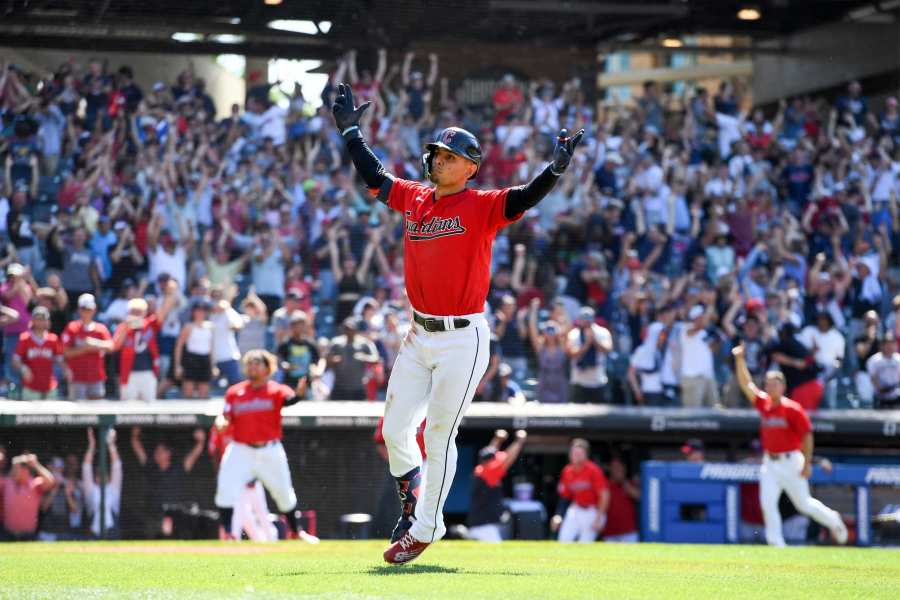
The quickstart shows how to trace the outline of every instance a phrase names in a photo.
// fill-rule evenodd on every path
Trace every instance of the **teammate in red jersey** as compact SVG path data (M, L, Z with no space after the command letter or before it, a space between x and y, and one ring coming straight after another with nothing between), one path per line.
M559 531L559 542L575 542L592 543L604 529L610 496L607 479L599 466L588 458L590 451L589 443L583 439L574 439L571 444L569 452L570 463L563 469L558 486L560 501L556 514L551 521L551 529Z
M50 323L50 312L44 307L38 307L33 310L30 329L20 335L12 360L14 368L20 371L22 379L22 400L50 399L58 384L54 372L54 364L58 365L65 369L62 346L57 336L49 331Z
M488 365L490 331L483 312L490 281L490 264L493 241L499 229L519 219L525 211L536 205L553 187L566 168L584 132L569 136L561 130L550 164L531 182L519 187L487 191L466 188L467 182L475 177L482 160L481 147L472 133L453 126L442 131L434 142L427 145L423 161L424 174L434 186L401 179L389 174L369 149L359 129L359 121L370 102L356 108L350 87L341 83L333 108L334 117L357 171L378 200L404 216L404 264L406 290L413 309L413 325L400 350L388 383L383 430L392 475L396 478L402 513L383 558L390 564L409 563L446 532L442 511L456 471L457 451L455 442L460 422ZM428 419L425 434L428 477L419 495L421 458L415 443L415 428L424 416Z
M244 355L243 364L247 379L228 388L222 414L216 418L216 427L221 431L232 428L233 441L227 446L219 466L215 503L220 509L221 524L227 535L231 533L234 508L247 484L256 478L268 491L290 526L289 536L314 543L319 540L300 529L295 514L297 501L292 482L287 458L282 443L281 408L296 403L299 399L292 388L269 380L277 368L277 357L264 350L251 350Z
M745 361L743 344L732 349L735 360L735 371L742 391L761 415L760 434L764 455L760 471L759 497L765 523L766 540L769 545L784 546L785 542L782 531L782 521L778 506L782 490L786 493L798 511L812 518L828 529L839 544L846 544L848 537L848 532L839 513L829 508L810 495L808 479L812 473L813 434L810 419L802 406L784 395L786 384L784 375L777 371L769 371L765 377L765 391L759 390L753 382Z

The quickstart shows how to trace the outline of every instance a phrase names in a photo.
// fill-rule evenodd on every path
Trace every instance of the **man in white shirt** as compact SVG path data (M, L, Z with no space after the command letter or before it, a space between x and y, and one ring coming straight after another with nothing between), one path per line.
M570 396L572 402L578 403L597 402L604 400L604 389L608 381L606 369L606 359L613 346L611 332L594 322L595 310L589 307L582 307L572 330L568 333L566 350L571 363L570 380L572 388Z
M820 311L816 317L816 326L809 325L802 330L798 338L807 348L814 352L816 362L823 370L823 375L826 379L840 367L844 358L846 342L843 335L834 328L833 318L828 311Z
M866 364L866 370L871 378L874 389L874 408L895 408L900 407L900 355L897 351L897 343L894 331L887 331L882 338L881 351L870 358Z
M718 389L715 378L713 353L710 347L711 340L705 329L708 319L707 309L701 304L692 306L688 313L688 324L679 331L679 347L682 405L686 407L712 407L719 403Z

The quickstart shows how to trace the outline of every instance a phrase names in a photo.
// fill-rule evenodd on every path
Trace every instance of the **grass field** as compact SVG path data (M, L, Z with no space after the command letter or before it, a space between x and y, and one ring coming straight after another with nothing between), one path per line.
M388 599L607 599L724 599L756 598L791 600L796 598L853 599L900 598L900 550L817 547L776 549L761 546L615 545L562 546L553 542L511 543L495 546L464 542L443 542L432 547L416 562L403 567L390 567L381 563L382 542L324 542L317 547L294 542L267 545L205 542L121 543L0 544L0 598L60 598L82 600L101 598L227 598Z

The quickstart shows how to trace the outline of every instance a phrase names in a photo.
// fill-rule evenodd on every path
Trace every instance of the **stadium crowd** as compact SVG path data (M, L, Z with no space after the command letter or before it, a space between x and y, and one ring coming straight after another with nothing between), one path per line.
M751 106L741 83L723 82L715 92L686 86L680 95L649 81L632 104L609 100L577 78L558 83L502 77L489 101L474 106L439 73L438 58L407 55L393 65L381 49L374 70L359 69L355 51L343 56L316 103L299 85L285 98L252 72L245 102L220 113L192 68L142 91L128 65L112 70L100 59L83 66L70 61L48 76L0 63L0 107L2 111L0 213L4 393L24 399L205 397L240 379L239 358L250 347L277 349L284 381L312 399L379 399L411 317L403 291L402 218L377 202L355 177L329 111L337 81L350 81L357 96L374 103L364 122L365 136L388 170L402 178L420 179L422 146L445 126L459 125L477 134L484 152L475 185L490 188L522 184L544 166L559 128L588 132L570 170L546 199L497 237L488 310L494 333L490 365L476 399L507 402L596 402L678 406L743 406L731 369L730 348L741 339L754 377L773 367L785 373L790 395L809 408L895 407L900 403L898 181L900 170L900 112L893 96L875 111L855 81L836 99L788 98L769 111Z

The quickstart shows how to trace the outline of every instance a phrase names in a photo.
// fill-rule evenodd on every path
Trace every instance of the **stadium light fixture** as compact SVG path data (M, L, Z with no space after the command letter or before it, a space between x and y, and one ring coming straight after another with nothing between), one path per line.
M270 6L276 6L281 4L283 0L264 0L264 4Z
M177 32L171 35L171 39L178 42L187 43L195 42L203 40L203 35L199 33L185 32Z
M319 29L320 29L322 33L326 33L326 34L330 31L332 24L330 21L323 21L319 22Z
M747 6L740 9L737 13L737 19L744 21L755 21L761 19L762 15L760 10L758 8L754 7Z
M314 21L305 20L283 19L269 21L267 26L272 29L312 35L319 33L319 29ZM322 22L328 24L328 29L330 29L331 22Z
M680 39L674 38L664 38L661 43L663 47L670 48L679 48L683 47L683 43Z

